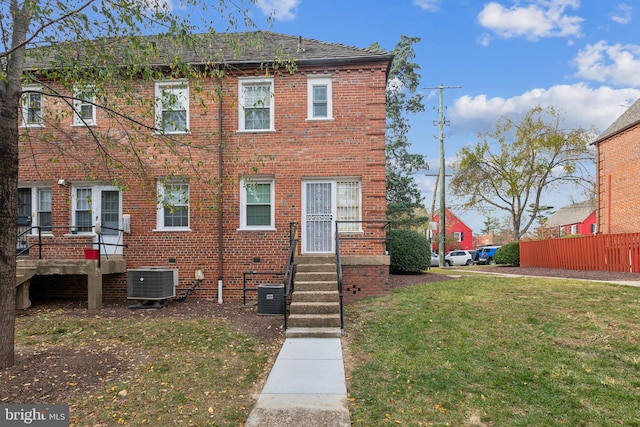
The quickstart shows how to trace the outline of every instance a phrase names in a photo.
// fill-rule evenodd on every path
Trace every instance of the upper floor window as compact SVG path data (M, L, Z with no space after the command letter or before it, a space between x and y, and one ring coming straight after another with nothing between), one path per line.
M462 242L464 239L464 232L454 232L454 238L455 238L457 242Z
M43 116L43 102L42 87L32 85L23 87L22 110L22 117L23 121L22 123L24 127L40 127L44 125Z
M241 216L240 227L243 229L271 229L275 228L274 217L274 183L272 178L254 178L253 179L241 182L241 208L240 206Z
M172 182L164 183L158 182L158 195L159 199L157 217L157 229L178 229L189 230L189 184L182 182Z
M85 87L74 87L74 97L73 106L75 114L73 120L74 125L96 125L96 118L95 95L92 87L90 85Z
M187 133L189 130L189 97L188 84L184 81L178 82L158 82L155 86L156 110L156 128L162 133Z
M258 79L241 79L239 82L239 131L266 131L274 129L274 110L273 87L273 79L262 78Z
M307 81L308 120L313 120L332 119L332 79L329 77L324 76L320 77L309 77Z

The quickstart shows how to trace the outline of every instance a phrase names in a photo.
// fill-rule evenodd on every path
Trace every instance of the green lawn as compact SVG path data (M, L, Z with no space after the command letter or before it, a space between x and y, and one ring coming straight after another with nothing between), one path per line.
M356 426L406 425L499 426L640 426L640 289L587 282L536 279L480 277L476 276L403 289L385 297L358 302L347 306L346 340L351 362L347 363L352 422Z

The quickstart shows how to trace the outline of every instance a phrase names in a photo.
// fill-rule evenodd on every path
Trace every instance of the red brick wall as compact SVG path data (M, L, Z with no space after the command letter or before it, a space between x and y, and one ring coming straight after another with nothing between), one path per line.
M640 169L637 165L640 161L640 124L634 127L598 144L598 168L597 202L598 233L633 233L640 232L640 194L637 190L640 179Z
M343 266L343 302L350 302L374 296L386 295L389 291L389 266Z
M161 144L162 138L146 130L146 138L136 141L137 154L143 163L146 180L138 177L135 163L128 162L126 168L114 171L98 161L87 171L84 162L97 157L95 144L83 127L71 127L72 116L64 117L59 127L74 139L74 149L50 161L56 150L49 142L62 137L49 124L43 129L29 129L30 133L48 134L46 143L33 138L21 145L20 182L51 185L53 205L52 220L54 227L71 224L71 187L58 186L57 179L64 178L69 182L111 182L113 178L126 185L122 191L122 212L131 216L131 234L124 235L125 253L129 268L148 266L165 266L180 269L179 296L194 284L194 270L204 270L205 279L193 296L214 299L217 295L218 265L218 208L223 210L223 278L225 300L242 300L242 272L255 270L280 272L284 270L288 250L290 222L301 221L302 179L311 178L357 177L361 180L362 220L385 220L385 102L386 64L360 64L356 67L301 69L295 75L283 74L274 76L275 132L238 133L237 74L224 79L223 119L223 183L224 200L221 207L216 201L218 164L218 105L214 99L207 100L205 107L196 102L190 102L190 134L176 136L174 140L186 144L174 146L176 151L190 156L197 168L179 161L180 157ZM274 176L275 182L275 231L239 231L240 194L239 181L244 174L252 175L257 170L260 175ZM169 176L183 176L190 180L190 231L156 231L155 181ZM334 120L307 122L307 74L332 74ZM99 111L94 131L107 133L114 141L116 157L124 158L121 147L127 147L126 132ZM106 299L127 297L126 274L104 277L103 294ZM47 250L49 257L81 257L79 248L74 249L57 246ZM153 100L154 85L141 83L136 95ZM361 255L381 254L376 245L361 245L354 251ZM216 87L216 80L201 82L203 91L213 93ZM45 113L65 107L45 99ZM137 113L141 121L152 125L152 114ZM61 232L54 231L55 239L63 238ZM261 71L257 70L250 75L261 76Z

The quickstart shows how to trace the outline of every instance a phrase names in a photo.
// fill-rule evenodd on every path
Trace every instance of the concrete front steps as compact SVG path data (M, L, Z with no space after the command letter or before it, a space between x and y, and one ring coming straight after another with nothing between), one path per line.
M341 337L340 318L340 310L336 264L336 256L298 256L296 260L295 286L289 309L288 326L285 336L293 338L307 337L320 338Z

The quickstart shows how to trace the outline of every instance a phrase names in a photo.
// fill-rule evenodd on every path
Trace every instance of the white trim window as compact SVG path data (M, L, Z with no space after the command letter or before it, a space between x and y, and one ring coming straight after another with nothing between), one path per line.
M36 219L37 225L41 227L42 232L52 233L52 197L51 188L37 188L37 215Z
M360 221L361 215L360 202L361 204L360 181L336 181L336 221ZM339 232L352 232L361 230L361 224L358 222L348 222L339 224Z
M187 81L173 81L171 82L155 82L156 112L156 127L159 133L170 134L189 133L189 90Z
M43 112L43 98L42 89L40 86L31 85L23 87L22 106L22 127L44 127Z
M273 79L269 78L251 79L239 79L239 112L238 121L239 131L271 131L275 129L274 120L274 112Z
M74 91L73 110L74 108L73 125L76 126L84 126L82 125L92 126L96 124L96 112L94 88L91 86L75 86Z
M157 209L157 228L161 230L189 230L189 218L190 214L189 195L189 185L184 182L158 182L158 199L159 201Z
M464 238L464 232L454 232L454 239L458 242L463 242Z
M241 193L240 198L241 202L240 211L240 228L254 230L271 230L275 229L275 223L274 219L275 213L274 179L270 178L255 178L241 181Z
M93 197L92 192L92 188L88 187L79 187L74 189L73 206L73 230L78 233L89 233L93 231L92 226L92 201Z
M573 235L578 234L578 225L576 224L574 224L570 226L570 234Z
M332 113L332 81L331 77L323 76L309 76L307 80L307 87L308 115L307 120L330 120L333 118Z

